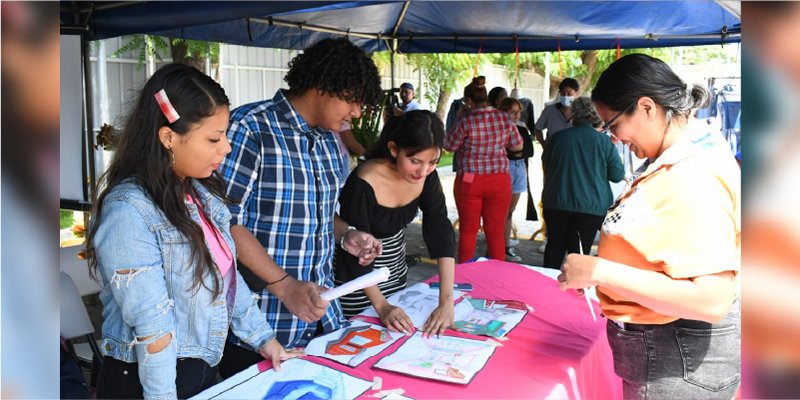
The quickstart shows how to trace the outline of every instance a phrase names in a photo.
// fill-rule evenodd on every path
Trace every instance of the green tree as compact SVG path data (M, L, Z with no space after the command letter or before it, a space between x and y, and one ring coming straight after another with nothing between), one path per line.
M220 43L176 38L167 38L159 36L142 34L123 36L128 42L113 53L111 57L117 57L128 52L136 52L138 61L138 69L144 66L147 54L162 62L164 55L169 54L173 62L180 63L192 66L202 71L205 70L205 60L208 55L212 64L218 64L220 48Z
M606 50L561 51L561 65L559 65L558 52L550 52L550 95L554 96L562 77L573 77L577 79L583 89L590 89L595 85L601 73L618 58L616 48ZM622 49L620 56L636 53L647 54L663 60L669 64L678 63L686 65L698 65L708 63L730 63L739 62L736 53L729 47L724 47L717 45L687 47ZM529 71L544 75L546 58L544 51L536 53L519 53L519 64L520 72ZM501 54L487 54L487 58L494 64L505 66L512 81L515 77L515 56L512 52Z
M464 86L472 76L477 57L475 54L443 53L441 54L411 54L406 56L409 64L422 71L423 75L428 79L424 95L429 102L436 104L435 113L444 121L445 113L450 99L450 95L456 88ZM481 65L486 64L486 60L483 56L480 60Z

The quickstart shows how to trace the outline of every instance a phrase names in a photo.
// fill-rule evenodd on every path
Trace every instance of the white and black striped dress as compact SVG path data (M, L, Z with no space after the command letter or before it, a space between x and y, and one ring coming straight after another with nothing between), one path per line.
M418 209L423 212L423 238L426 243L431 258L453 257L455 250L455 237L451 223L448 219L444 196L439 178L435 171L427 177L422 192L418 198L403 206L391 208L378 204L373 188L366 181L359 177L357 168L350 175L342 191L340 198L340 216L351 225L362 231L369 232L382 241L383 252L371 266L359 266L357 258L338 248L334 263L335 282L337 286L369 272L374 268L388 267L391 275L387 281L378 285L385 298L405 287L408 268L406 261L405 227L415 218ZM364 291L363 290L341 297L340 301L346 317L354 316L371 305Z

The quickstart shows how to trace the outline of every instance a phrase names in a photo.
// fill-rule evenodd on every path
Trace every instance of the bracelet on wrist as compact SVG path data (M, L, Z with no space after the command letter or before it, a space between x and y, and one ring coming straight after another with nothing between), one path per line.
M284 276L277 280L272 282L267 282L266 285L267 286L275 284L280 282L290 276L289 275L288 273L284 275Z
M345 249L344 243L346 235L349 231L354 231L358 229L353 226L348 226L341 236L340 242L339 244L342 249Z

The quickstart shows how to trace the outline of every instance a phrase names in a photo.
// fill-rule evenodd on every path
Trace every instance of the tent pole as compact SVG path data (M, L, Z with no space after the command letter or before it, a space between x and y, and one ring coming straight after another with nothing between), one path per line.
M83 129L84 133L82 141L84 155L83 170L84 185L83 192L86 199L89 203L94 196L94 191L96 187L96 167L95 152L93 144L93 126L94 120L93 107L91 66L90 53L90 43L81 36L81 51L83 58L83 81L84 93L83 97L84 117Z
M392 89L396 87L395 82L395 65L396 67L395 58L397 46L397 39L392 39L391 43L390 54L391 81L391 87Z

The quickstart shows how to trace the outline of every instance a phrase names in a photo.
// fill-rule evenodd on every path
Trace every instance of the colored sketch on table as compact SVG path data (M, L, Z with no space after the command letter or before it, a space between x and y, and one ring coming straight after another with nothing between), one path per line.
M378 354L397 340L405 336L402 332L391 332L384 327L361 321L353 321L350 326L316 338L309 342L305 350L307 354L326 358L355 368L368 358Z
M454 329L462 332L493 337L504 337L515 327L516 327L528 312L527 304L514 300L493 300L470 298L466 297L455 306Z
M371 389L372 383L325 366L301 359L290 359L282 363L280 373L271 368L260 373L256 364L193 397L193 399L303 399L315 400L320 399L353 399Z
M431 289L428 284L421 282L400 291L394 294L388 298L388 302L393 305L402 308L412 321L415 327L422 328L430 315L435 310L438 305L439 297L439 289ZM369 307L363 311L358 315L373 317L379 317L374 307ZM453 300L455 301L461 297L464 293L455 289L453 292Z
M421 332L416 332L393 353L384 357L375 364L375 368L387 370L429 379L462 384L468 384L472 379L486 364L497 347L492 344L479 340L448 336L444 336L424 338Z

